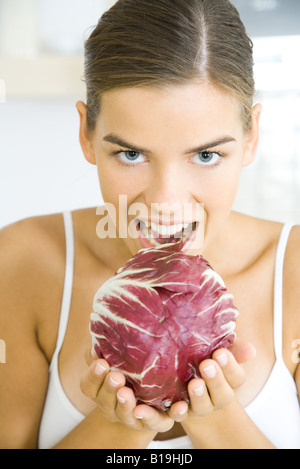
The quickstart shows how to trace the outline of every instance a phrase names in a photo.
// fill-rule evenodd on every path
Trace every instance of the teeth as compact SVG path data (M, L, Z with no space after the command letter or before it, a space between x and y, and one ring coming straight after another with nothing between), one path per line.
M186 228L193 225L188 223L184 224L164 225L157 224L154 222L147 221L143 221L141 226L142 230L145 229L149 232L147 237L149 237L151 231L156 234L163 237L171 237L175 235L176 234L180 234L180 238L182 234L182 230L186 230Z
M156 232L157 233L162 236L173 236L177 233L181 232L183 228L187 227L189 225L184 225L180 224L176 225L157 225L156 223L152 222L151 227L152 231Z

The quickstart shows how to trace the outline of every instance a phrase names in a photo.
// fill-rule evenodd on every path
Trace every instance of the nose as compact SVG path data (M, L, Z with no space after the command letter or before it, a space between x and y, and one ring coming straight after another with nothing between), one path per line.
M163 217L166 216L171 216L173 219L182 218L182 211L184 204L191 203L193 202L193 198L189 189L188 179L188 175L179 167L175 163L167 164L154 172L151 181L146 190L145 195L147 206L153 209L152 214Z

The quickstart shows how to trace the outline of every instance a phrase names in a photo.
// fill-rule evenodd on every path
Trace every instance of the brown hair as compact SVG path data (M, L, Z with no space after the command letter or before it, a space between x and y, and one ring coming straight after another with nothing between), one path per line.
M243 121L245 130L251 129L251 112L255 90L253 72L252 43L247 34L237 9L227 0L118 0L114 6L103 15L85 43L85 78L87 89L87 121L89 130L94 130L97 117L100 109L102 93L114 88L161 84L178 84L198 80L205 80L230 92L239 99L242 105Z

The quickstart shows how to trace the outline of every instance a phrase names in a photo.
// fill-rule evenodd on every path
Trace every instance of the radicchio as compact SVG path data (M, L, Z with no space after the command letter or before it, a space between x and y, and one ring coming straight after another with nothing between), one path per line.
M119 370L126 376L126 385L133 389L138 403L145 403L162 410L168 409L172 403L181 400L188 402L187 383L192 377L200 377L198 368L201 361L211 356L213 351L221 347L230 348L235 338L234 332L238 311L233 303L233 296L229 294L222 279L202 256L187 256L182 251L174 252L174 245L163 245L158 247L141 250L131 259L111 278L102 284L95 296L90 325L93 346L98 357L107 360L112 370Z

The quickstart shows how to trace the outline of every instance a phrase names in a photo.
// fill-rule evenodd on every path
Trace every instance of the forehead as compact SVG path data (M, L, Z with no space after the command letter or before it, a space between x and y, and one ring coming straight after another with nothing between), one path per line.
M166 138L170 137L190 140L197 133L198 140L201 133L205 139L219 132L224 133L242 128L242 122L239 102L230 93L206 83L190 83L192 84L154 87L150 86L114 89L103 93L101 101L101 111L98 118L98 128L102 134L118 131L120 135L132 137L132 141L136 141L139 135L144 138L148 136L152 138Z

